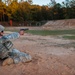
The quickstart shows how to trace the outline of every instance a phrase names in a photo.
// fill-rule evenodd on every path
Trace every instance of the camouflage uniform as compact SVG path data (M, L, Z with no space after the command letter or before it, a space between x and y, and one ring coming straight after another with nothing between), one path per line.
M14 39L19 37L19 33L15 33L17 32L10 34L9 34L5 36L2 36L0 39L0 58L3 59L7 57L11 57L9 55L10 51L11 53L13 48L13 43L9 40Z
M3 59L8 57L13 59L14 63L25 62L31 61L31 56L29 54L21 52L18 50L13 48L13 45L11 41L9 40L14 39L20 38L19 37L19 33L15 32L10 34L9 34L1 37L0 40L0 58ZM2 30L3 26L1 29L2 32L3 28Z

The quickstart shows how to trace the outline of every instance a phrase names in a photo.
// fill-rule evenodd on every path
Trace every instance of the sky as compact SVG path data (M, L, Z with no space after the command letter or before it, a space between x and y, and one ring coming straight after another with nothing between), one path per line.
M49 4L50 0L32 0L33 2L33 4L41 5L45 5ZM58 3L60 3L64 1L66 0L54 0Z

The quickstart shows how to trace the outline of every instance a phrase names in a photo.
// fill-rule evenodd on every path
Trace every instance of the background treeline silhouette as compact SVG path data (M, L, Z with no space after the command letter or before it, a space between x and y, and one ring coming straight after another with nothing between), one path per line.
M1 0L0 1L0 21L9 21L11 18L12 20L17 22L18 21L36 21L51 20L66 19L70 19L75 18L75 0L67 0L63 2L61 3L63 4L57 3L53 3L55 4L51 3L47 4L49 5L45 5L43 6L30 4L29 2L24 1L20 2L22 1L18 2L17 0L10 0L10 2L5 2Z

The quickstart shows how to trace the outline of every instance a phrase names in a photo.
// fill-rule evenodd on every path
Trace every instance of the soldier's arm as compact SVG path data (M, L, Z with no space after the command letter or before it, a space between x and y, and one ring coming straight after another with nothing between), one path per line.
M2 37L3 38L11 40L11 39L15 39L19 38L20 34L18 32L14 32L14 33L9 34Z

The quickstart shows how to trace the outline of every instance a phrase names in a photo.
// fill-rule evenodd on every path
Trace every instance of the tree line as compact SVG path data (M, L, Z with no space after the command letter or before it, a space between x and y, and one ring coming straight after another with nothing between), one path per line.
M62 3L62 4L55 2L55 3L51 1L49 4L41 6L39 5L34 5L32 4L32 0L28 0L31 2L21 0L19 3L18 0L6 0L8 1L4 0L3 1L1 0L0 1L0 21L7 21L11 20L16 21L36 21L51 20L66 19L70 19L75 18L75 0L66 0L63 2Z

